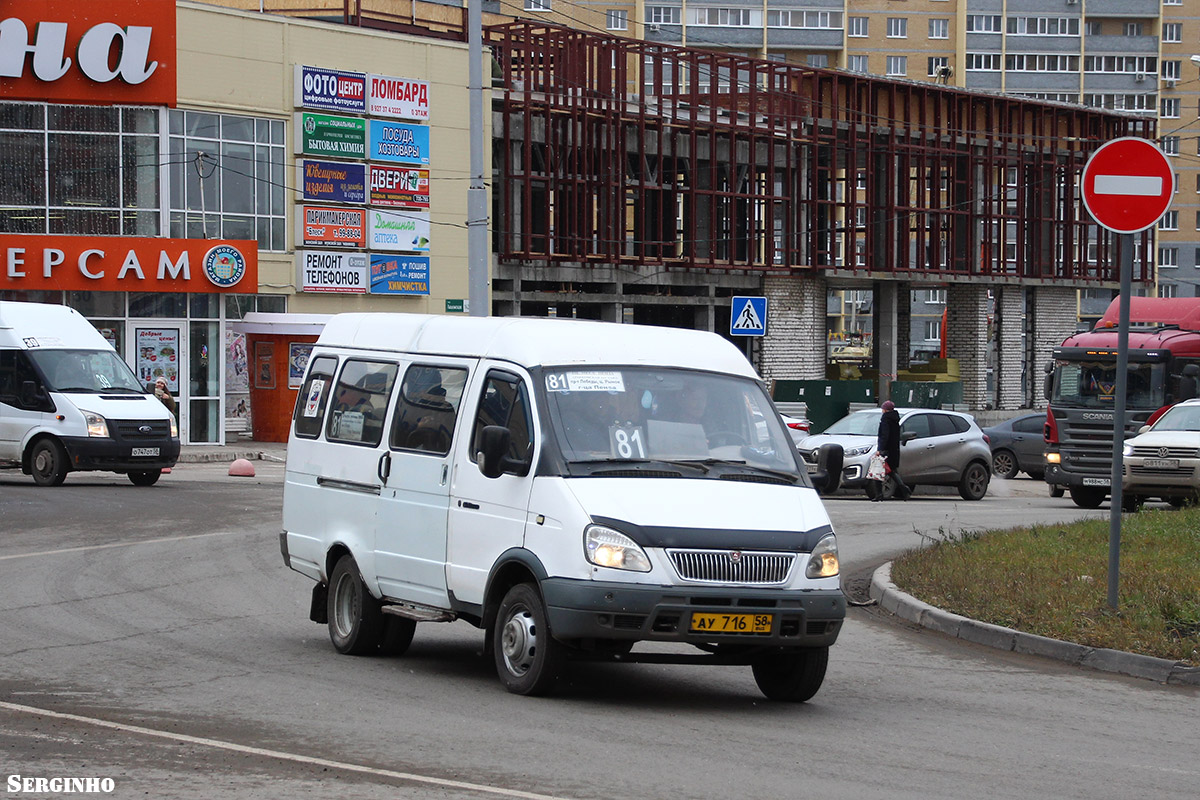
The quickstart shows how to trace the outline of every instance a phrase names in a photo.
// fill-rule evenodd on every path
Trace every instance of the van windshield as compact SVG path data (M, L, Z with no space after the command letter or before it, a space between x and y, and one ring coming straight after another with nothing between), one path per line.
M26 351L46 379L48 389L65 393L90 393L135 392L145 394L145 389L140 386L130 367L112 350L57 349L36 349Z
M774 473L788 481L800 476L791 441L760 384L752 380L725 375L677 369L628 367L592 367L586 368L546 370L541 386L564 457L572 465L633 461L655 461L690 467L691 474L705 474L717 464L730 464Z

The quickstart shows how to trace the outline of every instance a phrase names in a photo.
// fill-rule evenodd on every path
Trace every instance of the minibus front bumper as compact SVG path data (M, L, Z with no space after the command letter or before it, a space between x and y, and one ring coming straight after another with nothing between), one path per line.
M141 440L132 442L103 437L65 437L60 439L67 451L72 470L98 470L122 472L163 469L173 467L177 462L182 444L178 438L162 438Z
M819 647L834 644L846 614L846 598L840 590L792 590L731 587L656 586L550 578L540 582L553 637L562 640L670 641L697 644ZM752 624L769 614L769 630L757 632L726 632L694 629L703 621L720 627L731 616Z

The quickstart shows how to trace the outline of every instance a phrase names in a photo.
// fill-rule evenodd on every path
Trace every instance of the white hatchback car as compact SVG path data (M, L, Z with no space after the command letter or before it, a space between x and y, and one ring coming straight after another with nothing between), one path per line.
M901 444L900 475L908 486L928 484L957 486L962 497L969 500L980 500L986 495L991 475L991 453L987 439L971 416L957 412L922 408L898 408L901 420ZM881 410L866 409L849 414L834 423L822 433L805 438L797 448L810 472L815 471L818 451L822 445L833 443L842 445L844 457L841 486L850 489L861 488L871 497L882 487L886 497L891 493L890 481L882 483L866 479L867 466L876 447Z
M1179 402L1169 409L1150 426L1144 426L1138 435L1126 440L1123 452L1123 506L1128 510L1135 510L1147 497L1160 497L1177 507L1200 498L1200 398Z

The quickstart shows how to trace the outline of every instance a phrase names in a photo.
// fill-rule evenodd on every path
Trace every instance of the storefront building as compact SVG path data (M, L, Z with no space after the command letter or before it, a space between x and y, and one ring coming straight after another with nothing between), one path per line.
M443 313L461 308L467 293L466 209L468 136L466 47L460 44L167 0L110 0L104 4L40 0L5 0L0 18L0 299L70 304L94 322L144 382L165 376L178 401L181 437L189 443L224 442L227 422L251 412L250 393L256 364L234 323L251 312L327 314L356 309Z

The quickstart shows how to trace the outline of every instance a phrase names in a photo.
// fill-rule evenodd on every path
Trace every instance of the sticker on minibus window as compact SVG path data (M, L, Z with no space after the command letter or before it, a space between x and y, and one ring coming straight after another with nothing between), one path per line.
M593 372L572 371L565 373L548 373L545 380L546 390L552 392L625 392L622 375L619 371Z
M314 417L318 416L320 399L326 382L322 379L313 379L310 384L303 413L304 417Z

